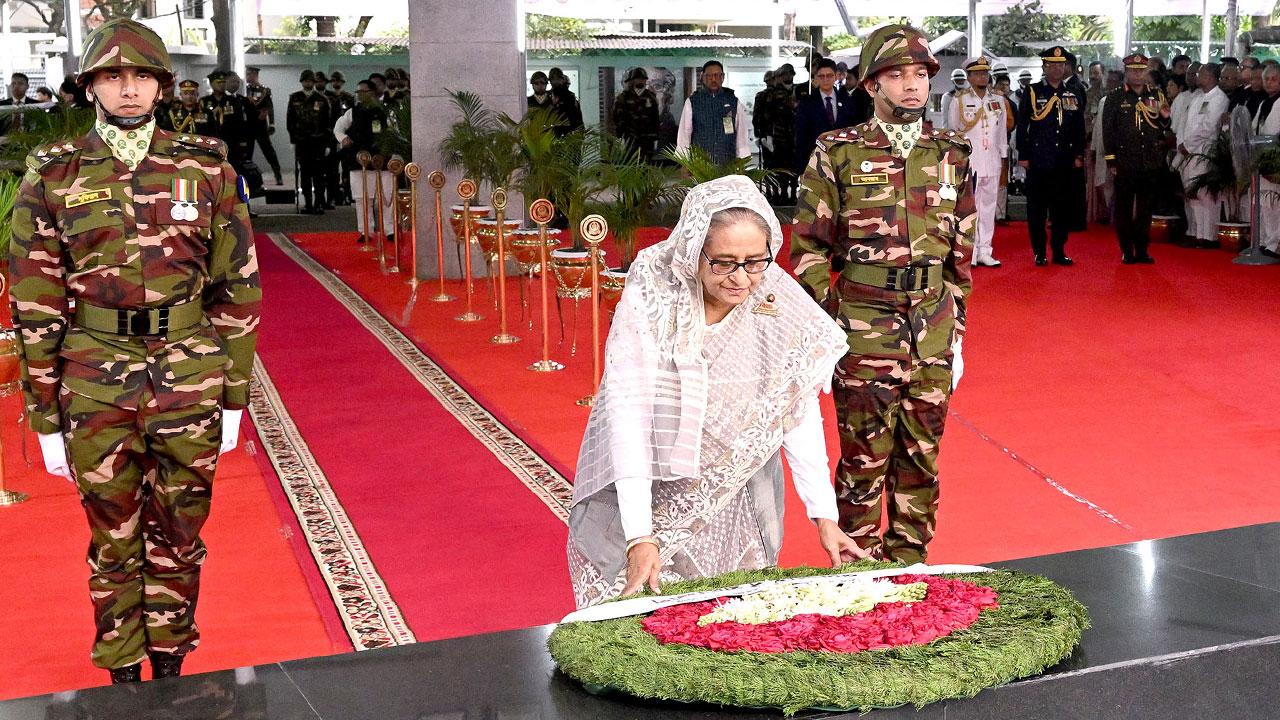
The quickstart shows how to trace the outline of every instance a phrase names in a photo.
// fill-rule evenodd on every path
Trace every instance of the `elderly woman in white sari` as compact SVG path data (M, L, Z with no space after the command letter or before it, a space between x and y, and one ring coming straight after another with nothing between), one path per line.
M580 451L569 525L568 560L578 607L641 591L646 584L657 593L662 582L776 565L783 536L784 481L781 454L785 450L796 490L816 526L818 540L833 566L860 556L857 546L838 528L836 500L828 466L818 393L829 384L835 363L847 352L845 334L774 260L782 246L781 230L771 207L748 178L733 176L698 185L686 197L679 222L668 240L641 252L631 267L607 342L603 378Z

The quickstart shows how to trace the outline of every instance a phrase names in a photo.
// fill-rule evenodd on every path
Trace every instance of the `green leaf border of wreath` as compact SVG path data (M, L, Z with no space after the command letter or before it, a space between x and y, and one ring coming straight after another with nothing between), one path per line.
M989 587L998 593L999 608L984 610L974 625L924 645L899 647L848 654L805 651L781 654L713 650L677 644L662 645L640 625L641 615L593 623L571 623L557 627L548 638L548 648L563 673L593 690L619 690L641 698L711 703L730 706L782 708L788 716L806 708L850 711L913 704L920 706L948 698L973 696L983 689L1040 673L1070 655L1089 623L1087 609L1064 588L1043 577L999 569L988 573L943 575ZM865 561L834 568L779 568L733 572L710 578L664 585L666 595L737 586L743 583L888 568L894 564Z

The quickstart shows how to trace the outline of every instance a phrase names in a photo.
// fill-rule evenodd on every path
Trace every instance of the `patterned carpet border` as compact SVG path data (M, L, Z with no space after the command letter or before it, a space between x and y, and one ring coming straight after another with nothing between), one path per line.
M491 413L417 346L413 341L347 284L281 233L272 233L268 236L284 252L319 282L365 326L420 383L436 399L561 521L567 522L573 492L571 483Z
M269 374L259 358L255 358L254 373L250 387L250 412L264 447L273 465L352 644L359 651L413 643L417 641L369 556L359 535L287 410Z

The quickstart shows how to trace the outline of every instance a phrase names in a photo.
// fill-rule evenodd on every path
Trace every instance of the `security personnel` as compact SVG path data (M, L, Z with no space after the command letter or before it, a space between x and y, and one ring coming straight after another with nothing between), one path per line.
M821 136L800 182L799 203L792 239L792 263L803 286L836 317L848 334L849 353L836 367L834 390L841 441L841 458L836 475L842 528L871 557L910 562L924 561L933 531L938 496L937 457L951 393L962 372L961 347L971 276L970 265L976 208L969 178L969 143L956 132L933 128L921 119L929 96L929 78L940 69L924 35L915 28L895 24L878 28L866 39L861 56L861 84L875 100L875 116L865 124ZM831 270L834 257L848 260L832 286ZM888 524L881 537L883 502Z
M652 160L660 128L659 102L655 93L647 88L648 75L643 67L635 67L629 71L626 77L626 89L615 97L612 115L615 136L628 140L639 152L642 159L647 163Z
M327 210L335 209L337 204L344 204L344 198L342 198L340 177L341 163L336 142L331 142L326 149L323 165L324 183L326 190L326 200L321 207ZM330 103L330 117L335 120L343 114L340 107L341 98L328 87L329 79L323 71L316 70L314 74L315 82L314 90Z
M542 71L535 71L530 78L530 84L534 90L533 94L527 96L527 106L529 110L538 109L552 109L554 106L554 97L548 90L548 79L547 74Z
M966 88L966 72L960 68L956 68L951 73L950 78L954 87L942 95L941 99L940 118L937 124L941 128L957 129L949 125L952 114L951 108L957 96Z
M355 106L336 121L332 135L344 152L355 158L362 150L385 159L382 137L389 129L390 111L378 99L370 81L364 80L357 83L357 101ZM360 243L372 238L371 228L365 226L365 187L369 188L368 209L376 228L381 221L381 230L389 237L394 236L394 210L391 203L394 196L394 178L388 170L375 171L371 168L367 171L355 168L348 174L357 211L357 225L361 234ZM376 209L377 189L379 182L383 189L384 204L381 213Z
M1068 266L1074 263L1065 253L1068 233L1082 221L1083 178L1080 173L1084 163L1085 139L1084 116L1086 104L1084 95L1068 88L1064 82L1069 70L1068 53L1059 45L1041 52L1044 79L1029 86L1018 109L1016 136L1019 165L1027 171L1026 185L1028 228L1036 266L1048 265L1046 250L1046 218L1053 224L1050 240L1054 264Z
M90 592L97 629L91 659L117 682L139 682L142 661L149 656L154 678L179 675L183 659L200 639L194 616L205 546L198 536L208 515L218 454L233 447L249 387L261 296L245 193L220 140L157 129L151 115L164 86L174 81L164 42L148 27L127 18L104 21L86 39L77 81L97 108L97 122L86 135L35 148L30 154L14 212L10 261L12 314L18 334L25 400L31 428L38 433L47 471L76 483L90 525Z
M1002 264L992 256L992 243L1001 177L1008 151L1007 112L1005 98L990 90L990 66L985 56L968 58L963 66L969 87L959 93L952 105L948 126L964 136L972 147L970 166L977 210L977 228L973 264L996 268Z
M1102 130L1106 164L1115 181L1115 227L1122 254L1122 264L1154 263L1148 252L1149 234L1155 193L1159 191L1166 167L1165 160L1172 138L1169 105L1160 89L1149 86L1146 80L1148 58L1140 53L1134 53L1124 58L1126 85L1109 92L1103 105Z
M275 132L274 100L270 89L259 83L259 67L246 66L246 116L251 140L249 144L250 158L254 146L259 147L273 172L276 185L283 185L280 163L270 138Z
M349 173L358 166L354 159L354 155L342 152L339 148L335 153L335 160L339 169L339 185L335 188L331 188L331 197L336 204L343 205L350 204L352 200L351 188L349 182ZM340 117L355 106L356 98L352 93L344 90L345 84L345 75L340 71L334 70L329 75L329 88L326 92L331 96L335 112L335 119Z
M200 104L197 95L199 88L199 83L193 80L185 80L179 83L179 102L170 104L165 107L158 107L156 111L157 126L162 129L185 134L209 135L209 117Z
M315 90L315 73L311 70L303 70L299 79L302 89L290 94L287 112L287 126L290 142L294 145L299 171L299 181L304 199L304 214L323 215L326 204L325 156L333 142L334 119L332 115L332 107L327 97Z
M237 97L226 92L226 84L227 72L220 70L214 70L207 76L212 92L201 99L201 108L208 118L208 134L226 142L234 160L238 161L237 152L243 139L246 126L243 107Z

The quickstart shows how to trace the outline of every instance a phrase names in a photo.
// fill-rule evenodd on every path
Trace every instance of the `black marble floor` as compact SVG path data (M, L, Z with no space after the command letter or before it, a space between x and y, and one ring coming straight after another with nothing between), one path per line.
M1280 717L1280 563L1280 522L1216 532L1019 560L998 565L1043 575L1072 590L1090 610L1092 623L1075 654L1042 676L984 692L973 698L870 713L871 718L963 719L1009 718L1030 719L1123 718L1127 720L1218 717L1227 720ZM705 706L640 701L623 696L595 697L558 673L544 647L549 626L372 651L308 659L162 681L0 702L0 720L39 718L273 718L449 720L555 720L681 718L766 718L778 713L728 710ZM858 717L854 715L807 713L802 717Z

